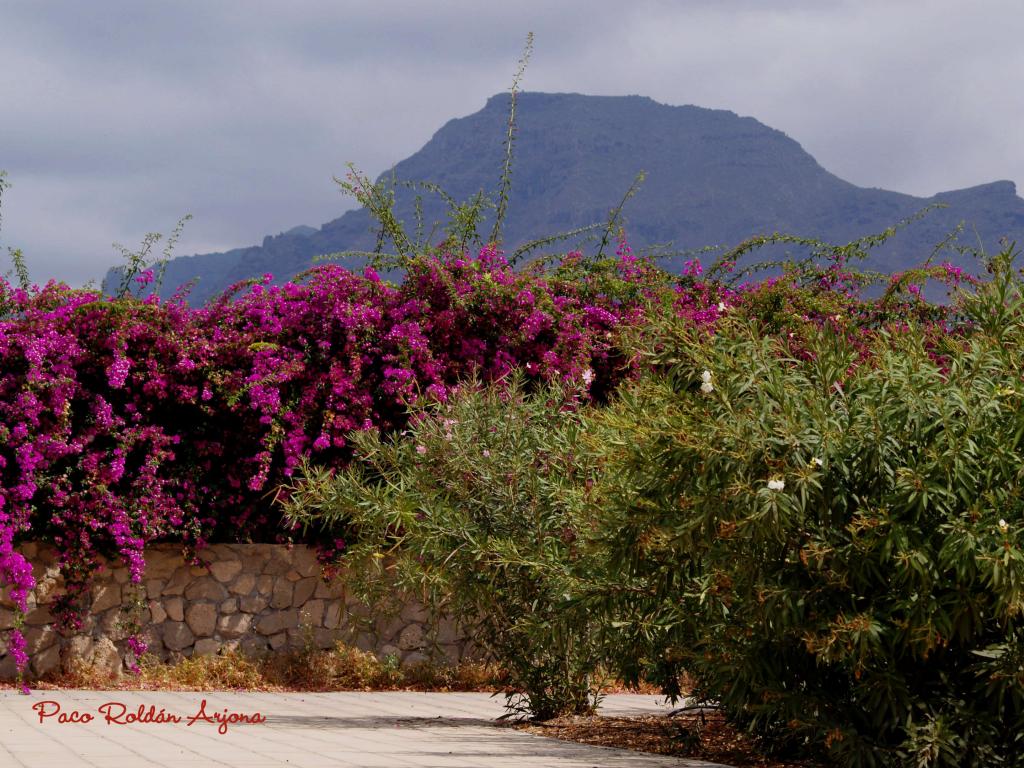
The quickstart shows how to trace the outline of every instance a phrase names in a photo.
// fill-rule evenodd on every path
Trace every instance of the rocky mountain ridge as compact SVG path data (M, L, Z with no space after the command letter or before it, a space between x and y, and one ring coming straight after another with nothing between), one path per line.
M947 205L904 230L874 254L867 267L892 272L921 262L961 220L976 230L986 248L994 251L1002 238L1024 242L1024 203L1012 182L1002 180L923 198L882 189L858 187L828 172L792 138L749 117L693 106L668 106L640 96L613 97L526 92L519 95L512 187L502 243L507 251L532 239L604 221L641 170L646 170L645 184L625 209L630 242L635 248L669 243L678 251L713 245L732 246L753 235L780 231L840 243L883 230L935 202ZM368 211L352 210L317 229L301 226L264 239L261 244L224 252L175 258L168 263L162 289L165 296L196 277L189 301L201 304L234 282L269 272L282 281L310 267L317 255L347 250L371 250L376 241ZM423 148L380 177L434 182L460 201L481 190L495 191L501 172L509 95L492 96L481 111L445 123ZM411 229L415 218L413 191L397 188L395 213ZM427 195L421 203L427 224L445 218L444 201ZM113 269L103 284L117 288L119 274ZM683 256L665 262L670 269L681 268ZM362 267L358 259L342 263L354 269Z

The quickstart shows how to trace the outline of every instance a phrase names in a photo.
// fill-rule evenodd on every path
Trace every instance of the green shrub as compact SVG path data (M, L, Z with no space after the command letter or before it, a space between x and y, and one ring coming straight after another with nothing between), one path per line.
M424 595L429 605L462 624L473 639L507 674L510 706L539 719L592 711L599 687L594 678L599 658L596 626L589 612L575 598L578 583L592 566L579 543L595 471L580 459L581 407L570 391L555 387L528 396L518 380L482 390L470 385L433 413L420 413L403 437L383 439L374 431L353 434L354 458L349 467L332 475L306 468L306 481L292 489L286 515L293 520L359 531L346 560L357 591L370 604L379 605L381 584Z
M1024 765L1024 558L1021 554L1024 494L1024 317L1019 280L1005 258L995 264L996 278L963 304L966 323L943 336L915 322L864 344L824 326L806 331L796 356L785 338L765 334L757 323L739 317L721 324L713 337L666 318L647 352L666 374L641 380L604 412L595 439L612 497L600 520L606 573L620 573L620 585L604 597L604 609L622 633L613 651L627 677L659 676L669 692L678 693L678 675L686 670L700 699L717 702L733 720L779 745L809 748L848 766L985 766Z

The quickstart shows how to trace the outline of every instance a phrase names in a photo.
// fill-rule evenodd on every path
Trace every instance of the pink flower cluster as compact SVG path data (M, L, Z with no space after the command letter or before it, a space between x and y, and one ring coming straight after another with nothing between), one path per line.
M620 373L625 356L615 345L616 326L640 319L644 293L654 289L655 274L623 261L623 295L613 295L601 281L568 274L513 271L493 247L476 254L447 254L414 260L401 286L382 282L371 269L358 276L336 266L317 267L304 281L273 286L268 275L201 309L155 298L114 300L54 283L25 292L0 280L0 579L20 607L33 584L31 569L14 547L20 539L47 539L57 546L67 587L54 612L74 628L83 595L102 555L128 563L133 583L143 578L143 547L157 540L179 540L194 548L212 540L272 541L286 537L270 493L306 458L333 467L348 460L346 437L353 430L402 428L409 403L425 397L444 401L453 386L472 375L490 381L520 367L536 380L562 379L600 396Z

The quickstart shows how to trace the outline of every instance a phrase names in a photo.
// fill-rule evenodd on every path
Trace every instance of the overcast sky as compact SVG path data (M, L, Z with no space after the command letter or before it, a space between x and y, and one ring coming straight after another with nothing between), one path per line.
M34 280L58 278L80 285L118 261L111 242L135 246L147 231L169 232L184 213L194 214L175 253L179 255L243 246L299 224L319 226L352 206L331 180L350 160L374 176L419 149L446 120L478 111L489 96L508 89L527 31L536 33L535 51L522 86L527 90L646 95L664 103L728 109L787 132L831 171L854 183L922 195L1006 178L1024 184L1024 0L678 0L674 2L519 0L508 2L257 0L0 0L0 165L14 186L4 196L0 245L24 248Z

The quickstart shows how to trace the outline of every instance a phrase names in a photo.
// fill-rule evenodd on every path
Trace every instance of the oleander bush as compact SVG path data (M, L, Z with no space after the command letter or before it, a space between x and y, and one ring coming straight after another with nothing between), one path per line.
M593 711L600 690L599 653L600 622L577 598L577 584L597 574L585 543L597 471L580 452L590 371L575 386L549 385L527 394L521 374L485 389L468 382L445 403L420 413L404 435L382 439L377 432L365 432L353 437L354 459L340 472L308 471L290 497L288 516L296 522L357 528L361 538L349 551L348 566L365 577L355 582L364 602L378 606L392 587L420 596L435 612L459 623L477 646L506 671L510 707L544 720L565 713L583 714Z
M1024 760L1024 503L1022 499L1024 364L1024 285L1007 252L991 263L992 279L962 296L942 325L912 319L867 333L848 333L849 317L782 333L764 318L737 313L708 336L673 318L663 318L644 352L659 372L626 387L593 428L608 501L596 514L607 570L623 579L603 600L603 609L622 631L612 651L627 678L658 677L669 692L678 693L678 675L685 670L697 699L718 704L730 718L779 748L811 749L847 766L1020 766Z

